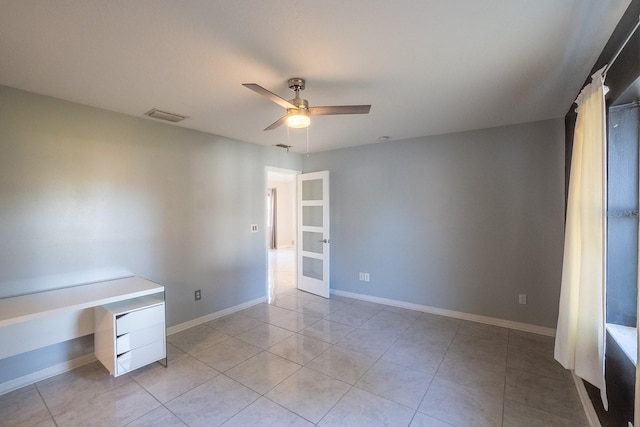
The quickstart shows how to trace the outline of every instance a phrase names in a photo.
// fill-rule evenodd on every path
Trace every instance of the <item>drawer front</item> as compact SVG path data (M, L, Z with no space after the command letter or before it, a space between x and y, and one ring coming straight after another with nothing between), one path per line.
M136 349L132 350L117 357L116 365L117 375L123 374L164 358L165 356L165 348L164 341L161 340Z
M132 331L117 337L116 342L116 354L120 355L121 354L137 348L143 347L156 341L163 341L165 332L164 323L161 323L144 329Z
M164 304L160 304L155 306L130 312L126 314L117 317L116 322L116 335L120 336L129 332L144 329L160 323L164 323Z

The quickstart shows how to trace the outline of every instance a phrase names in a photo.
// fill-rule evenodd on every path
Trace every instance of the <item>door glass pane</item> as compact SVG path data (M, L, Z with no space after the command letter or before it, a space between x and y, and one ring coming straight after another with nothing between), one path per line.
M302 200L322 200L323 192L322 179L317 179L315 180L308 180L302 181Z
M303 250L306 251L321 254L323 253L323 242L322 244L323 233L303 231Z
M302 271L303 276L312 278L323 281L323 261L318 259L306 257L302 257L303 262Z
M304 226L312 226L323 227L323 206L303 206L302 211L303 209L303 222L302 220Z

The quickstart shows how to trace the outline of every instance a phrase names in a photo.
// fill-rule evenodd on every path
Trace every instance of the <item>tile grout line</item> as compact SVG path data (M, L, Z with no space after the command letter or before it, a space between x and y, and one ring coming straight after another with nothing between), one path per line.
M429 385L426 391L425 391L416 411L416 413L419 412L419 407L423 404L424 400L435 380L438 372L446 356L449 351L452 344L459 332L462 325L465 321L461 321L458 325L455 332L444 353L443 357L435 371L433 375ZM436 417L432 417L431 415L425 414L426 415L433 418L446 423L446 424L450 424L449 422Z
M264 397L266 399L273 402L272 400L267 397L266 398L266 394L277 387L281 384L304 368L310 363L318 357L319 357L335 345L336 344L328 343L330 346L324 350L315 357L307 362L307 363L302 365L296 362L292 361L274 353L270 352L269 349L283 341L291 337L291 336L298 335L305 336L299 332L303 329L299 331L290 331L294 333L292 335L277 342L272 345L266 349L260 349L262 350L258 355L263 352L266 352L277 357L279 357L290 362L295 363L300 366L297 370L291 373L265 392L264 393L260 393L250 387L243 384L237 381L236 382L241 385L250 389L251 390L260 394L260 397ZM286 410L316 425L316 423L314 423L303 416L302 415L290 410L290 409L284 407L276 402L273 403L275 403L282 407ZM296 310L292 310L285 308L286 309L293 313L304 315L304 313L301 313ZM230 418L224 422L227 422L238 414L243 410L246 408L246 407L239 411ZM246 362L246 361L256 357L257 355L256 355L255 355L250 358L234 366L237 366L241 364ZM318 321L314 322L313 324L314 324L321 320L325 320L324 316L318 318ZM324 418L333 407L322 417ZM341 400L344 395L336 402L336 404ZM271 325L271 323L267 322L263 322L270 325ZM345 392L345 396L346 394L351 388ZM314 371L316 371L312 368L308 368ZM309 325L306 327L308 327L313 325ZM252 405L255 401L251 403ZM284 307L280 307L278 308L282 308ZM330 313L326 314L329 315ZM247 407L249 406L248 404Z
M510 346L512 331L510 328L507 335L507 347L505 363L505 369L503 389L502 415L502 420L501 425L504 427L504 421L506 401L507 377L508 362L509 358Z
M349 388L340 398L323 416L320 420L319 423L334 409L351 390L355 388L397 405L399 405L413 411L413 415L408 425L412 422L417 412L417 408L415 409L408 407L407 406L370 391L361 389L355 385L381 360L384 355L402 336L417 320L415 317L412 322L398 335L394 341L365 371ZM359 329L366 322L384 310L384 309L370 316L368 320L364 322L359 326L355 326L353 331L344 337L346 338L350 334ZM346 349L357 353L367 355L365 354L354 350ZM337 343L329 347L326 351L332 347L337 346Z
M93 399L123 387L134 381L129 371L120 377L129 381L122 381L122 384L113 385L103 390L101 390L94 395L87 399L84 399L79 402L74 402L74 404L67 407L62 406L65 408L55 415L49 408L49 406L46 402L37 383L34 383L38 392L50 413L56 424L55 416L59 416L71 410L77 406L90 403ZM77 368L75 369L80 369L84 367L88 367L93 364L97 364L101 370L106 370L102 364L96 360L95 361ZM42 381L47 381L47 384L51 384L56 381L48 381L52 378L56 378L57 376ZM74 370L59 375L64 375L75 371ZM112 377L110 373L106 374L110 377Z
M49 407L49 406L44 398L41 393L37 383L34 384L34 385L37 392L44 405L48 412L51 419L55 425L57 427L58 425L57 421L56 420Z
M548 410L535 407L523 402L519 402L511 399L507 399L506 394L506 371L505 374L505 395L503 405L503 411L507 400L511 401L524 406L535 410L540 411L552 416L576 423L581 422L570 417L565 414L560 415L560 414L548 411ZM563 378L555 377L551 375L542 374L535 372L533 372L515 367L511 367L510 370L520 372L529 375L542 378L549 379L555 381L563 381ZM509 329L509 339L508 344L510 344L511 334L514 333L521 332L514 329ZM507 350L507 365L508 363L511 345L508 345ZM581 404L582 411L584 411L584 409Z
M372 394L378 397L391 402L409 409L413 411L413 414L407 426L410 426L414 419L418 411L420 404L426 393L426 389L416 408L416 410L400 403L379 395L373 392L366 390L361 389L356 386L357 382L358 382L367 375L367 374L380 360L384 361L382 358L390 348L397 343L397 342L412 325L415 324L418 318L416 316L411 324L406 327L396 338L394 341L378 358L365 372L356 382L352 387ZM430 384L433 379L433 375L430 382ZM375 316L374 314L371 318ZM363 324L367 322L365 321ZM358 329L359 327L355 328Z
M352 384L344 383L349 385L349 388L345 392L327 411L320 419L318 423L314 423L314 425L318 425L342 400L355 386L355 385L361 378L365 376L370 369L381 359L384 353L379 356L376 360L357 380ZM344 382L340 380L324 373L307 366L309 364L331 349L337 346L337 347L341 348L337 344L340 340L335 343L329 343L330 345L329 347L320 353L315 357L302 366L333 379ZM346 335L342 339L346 338L350 334L357 330L361 325L365 323L366 321L359 326L348 325L338 322L334 322L343 325L353 327L353 330ZM330 312L325 315L323 315L321 319L331 322L331 320L327 320L329 319L325 318L333 313ZM372 394L383 399L388 400L388 399L381 397L383 396L378 396L372 392ZM368 320L378 314L378 313L371 315ZM350 350L360 354L365 354L352 350ZM389 401L392 402L397 404L397 402ZM339 309L335 312L340 311ZM274 386L273 388L278 387ZM415 322L415 318L413 323ZM399 337L395 340L399 339Z
M288 376L266 392L262 396L271 401L272 400L265 396L268 392L274 389L289 378L297 373L304 368L306 368L326 376L333 379L333 377L318 371L312 368L307 366L311 362L319 357L330 349L335 346L335 344L321 340L318 340L331 345L322 351L312 359L307 362L303 365L301 365L301 368L297 370ZM324 414L320 420L316 423L304 417L303 415L293 411L283 406L283 408L312 423L314 426L319 424L322 420L333 408L348 392L352 386L351 386L329 410ZM319 322L319 321L326 320L324 316L319 318L317 322L314 322L314 324ZM293 332L298 335L305 336L299 332ZM312 326L311 324L307 327ZM281 357L283 356L275 355ZM292 361L294 363L298 363L293 361ZM285 340L281 340L281 342ZM277 345L277 343L273 345ZM277 402L273 402L277 404ZM302 328L305 329L307 328ZM312 338L314 337L309 337ZM318 338L313 338L316 339ZM273 354L275 353L270 353ZM288 360L290 359L285 359ZM283 405L278 405L281 406Z
M143 389L148 393L154 397L161 405L166 407L169 411L174 413L165 405L177 399L190 392L196 388L216 378L221 375L225 375L223 373L213 368L196 358L192 355L185 352L186 356L174 363L178 363L184 360L189 357L201 363L217 372L217 375L203 382L196 385L163 403L150 391L136 380L135 378L131 377L131 380L135 382ZM178 417L181 421L183 420L179 417ZM155 369L161 369L160 367ZM152 372L153 370L147 371Z
M168 408L154 395L141 384L136 381L135 377L131 376L131 380L137 384L142 389L154 399L158 402L160 406L157 407L152 409L146 413L141 415L137 418L133 420L132 420L128 423L125 425L129 425L156 410L161 407L163 407L177 418L182 422L186 424L178 415L174 413Z
M227 422L250 406L262 397L264 396L249 387L248 387L236 380L221 373L220 375L223 375L227 378L237 383L237 384L250 390L259 395L258 396L258 397L243 407L234 414L225 420L220 425L227 423ZM188 425L186 422L184 423Z

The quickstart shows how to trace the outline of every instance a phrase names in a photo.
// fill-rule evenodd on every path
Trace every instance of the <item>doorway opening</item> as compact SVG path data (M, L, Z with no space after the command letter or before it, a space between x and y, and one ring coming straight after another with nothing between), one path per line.
M273 301L278 294L297 288L297 210L296 205L297 185L296 176L300 173L299 171L267 167L266 172L266 240L268 259L267 297L269 302Z

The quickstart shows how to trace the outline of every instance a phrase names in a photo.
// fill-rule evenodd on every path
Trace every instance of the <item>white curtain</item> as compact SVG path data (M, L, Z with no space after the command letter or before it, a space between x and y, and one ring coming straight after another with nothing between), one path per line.
M592 82L583 89L576 101L578 106L568 196L563 267L558 321L555 345L555 358L567 369L574 370L575 374L600 389L604 408L608 408L604 376L605 330L606 224L606 129L603 69L592 75Z

